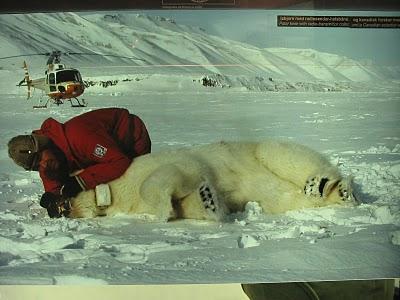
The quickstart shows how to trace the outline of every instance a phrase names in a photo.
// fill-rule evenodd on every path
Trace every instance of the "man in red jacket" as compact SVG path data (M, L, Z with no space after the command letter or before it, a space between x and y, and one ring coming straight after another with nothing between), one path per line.
M52 118L45 120L40 129L33 131L31 135L22 135L12 138L8 144L9 154L16 164L28 170L38 171L43 182L45 191L41 199L41 205L47 208L50 216L58 216L59 209L54 205L61 199L73 197L83 190L92 189L98 185L116 179L122 175L135 157L151 152L151 141L143 121L136 115L130 114L128 110L117 108L105 108L84 113L69 120L63 124Z

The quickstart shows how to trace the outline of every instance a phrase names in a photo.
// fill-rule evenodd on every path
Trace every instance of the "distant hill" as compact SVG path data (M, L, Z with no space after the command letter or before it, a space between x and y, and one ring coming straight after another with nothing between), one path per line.
M157 70L162 74L167 72L217 74L240 76L259 76L288 81L382 81L400 77L399 69L390 69L371 64L366 64L338 55L318 52L311 49L260 48L247 44L225 39L221 37L210 35L201 28L177 24L174 20L137 14L92 14L83 16L73 13L65 13L41 14L0 15L0 56L47 52L55 50L136 57L142 60L131 60L110 56L106 57L85 55L62 58L80 66L94 66L111 65L138 66L137 72L145 71L144 66L151 65L159 66ZM27 59L31 64L44 67L46 58L33 56ZM12 69L10 63L1 60L0 67L4 69ZM13 65L23 60L19 58L12 61Z

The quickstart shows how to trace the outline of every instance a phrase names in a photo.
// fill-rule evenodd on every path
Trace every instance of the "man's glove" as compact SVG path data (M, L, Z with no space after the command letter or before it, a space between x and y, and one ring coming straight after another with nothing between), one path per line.
M61 204L61 197L49 192L45 192L41 197L40 204L43 207L47 209L48 214L50 218L57 218L61 217L60 202Z
M60 191L60 194L64 197L69 197L67 198L74 197L80 193L83 189L79 183L78 180L76 176L72 176L74 177L68 177L68 178L65 182Z

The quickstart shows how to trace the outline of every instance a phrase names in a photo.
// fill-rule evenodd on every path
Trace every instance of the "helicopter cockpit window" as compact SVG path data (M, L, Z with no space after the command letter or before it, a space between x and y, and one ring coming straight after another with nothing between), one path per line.
M49 84L55 84L55 74L53 73L49 73L48 77L49 81Z
M79 72L75 70L63 70L57 72L56 81L56 83L66 82L69 81L75 81L73 82L80 81L80 79Z

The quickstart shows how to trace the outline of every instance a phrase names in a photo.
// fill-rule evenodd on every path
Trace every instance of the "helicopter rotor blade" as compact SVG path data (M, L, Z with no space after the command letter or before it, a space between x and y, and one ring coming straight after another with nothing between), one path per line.
M55 55L59 56L64 55L85 55L102 56L107 57L105 56L112 57L122 58L126 59L135 60L145 61L146 60L140 58L117 55L109 54L92 53L74 52L70 52L52 51L54 52L38 53L26 54L16 55L4 57L0 57L0 61L2 59L7 59L20 57L33 56L38 56L42 55L47 56L52 56L53 54L53 57L50 57L49 60L53 58Z
M37 53L35 54L24 54L11 56L5 57L0 57L0 59L7 59L20 57L31 56L45 55L47 56L51 54L52 53Z
M139 60L144 61L146 60L135 57L130 57L118 55L106 54L92 53L88 53L70 52L66 52L62 54L69 55L91 55L104 56L115 57L128 59L135 60Z

